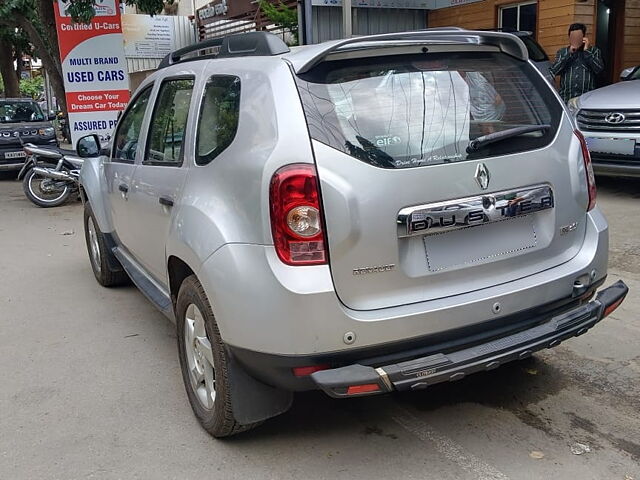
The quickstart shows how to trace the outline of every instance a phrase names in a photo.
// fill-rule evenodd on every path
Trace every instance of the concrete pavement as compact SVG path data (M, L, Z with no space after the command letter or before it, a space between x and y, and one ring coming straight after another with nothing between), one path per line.
M30 205L17 182L2 179L0 183L0 479L291 479L599 479L640 480L640 226L640 181L600 180L599 203L611 223L610 283L623 277L632 290L623 306L591 332L526 361L418 393L338 401L316 392L298 395L291 411L251 432L222 441L207 436L190 411L179 370L174 327L133 287L106 289L96 283L91 272L83 238L80 203L47 210Z

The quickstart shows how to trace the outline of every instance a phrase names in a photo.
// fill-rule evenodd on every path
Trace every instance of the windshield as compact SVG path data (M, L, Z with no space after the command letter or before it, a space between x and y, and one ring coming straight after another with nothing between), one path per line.
M45 121L45 116L37 103L33 101L14 101L0 100L0 123L33 122Z
M460 161L539 148L550 143L555 134L562 110L548 88L528 64L499 53L450 52L425 55L403 55L325 62L297 79L311 136L362 161L384 168L404 168ZM508 142L493 143L471 153L467 152L468 143L477 137L518 127L549 124L551 128L526 133Z

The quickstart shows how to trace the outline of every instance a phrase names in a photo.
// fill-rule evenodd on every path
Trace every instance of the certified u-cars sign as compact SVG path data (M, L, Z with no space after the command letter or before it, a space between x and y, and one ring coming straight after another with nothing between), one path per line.
M116 0L97 0L94 4L96 15L89 24L73 23L67 12L68 5L63 0L58 0L55 10L56 22L69 118L69 124L73 146L81 136L93 133L98 134L105 143L110 139L119 111L124 109L129 99L129 81L124 52L120 10Z

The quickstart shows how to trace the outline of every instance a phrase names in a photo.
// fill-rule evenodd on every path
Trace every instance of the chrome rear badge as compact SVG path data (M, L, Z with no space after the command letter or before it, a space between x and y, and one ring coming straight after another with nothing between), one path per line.
M353 269L353 275L362 275L366 274L375 273L387 272L391 271L395 268L395 264L387 264L385 265L374 266L366 267L361 267Z
M398 237L406 237L416 235L434 234L503 220L554 208L554 195L551 187L547 185L534 186L465 198L404 208L398 214L397 222L398 228Z
M477 167L474 177L476 181L482 190L486 190L488 188L490 180L490 174L488 169L484 163L480 163Z
M565 235L576 230L578 226L578 222L574 222L570 224L562 227L561 226L560 233L561 235Z

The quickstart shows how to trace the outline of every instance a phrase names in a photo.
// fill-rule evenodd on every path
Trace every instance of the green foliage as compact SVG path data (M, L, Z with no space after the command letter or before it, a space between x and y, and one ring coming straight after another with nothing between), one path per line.
M21 95L25 97L29 97L35 99L39 98L43 94L44 88L44 82L42 76L38 76L32 78L20 80L20 91Z
M125 0L125 4L129 6L135 6L139 13L149 14L152 15L161 13L163 10L165 1L161 0ZM175 0L169 0L165 2L172 5Z
M288 7L281 2L277 5L273 4L266 0L259 0L259 6L267 18L275 24L290 31L294 37L296 45L298 42L298 18L297 9Z
M4 85L1 74L0 76L0 95L4 94Z

